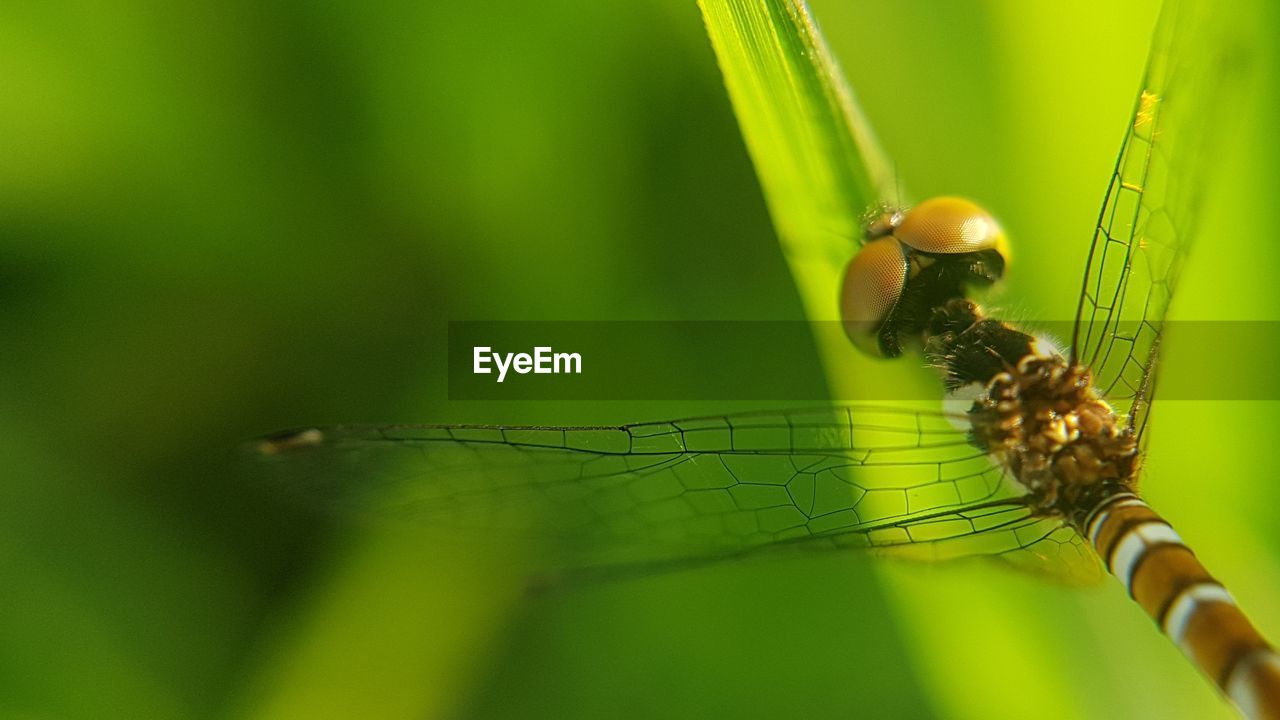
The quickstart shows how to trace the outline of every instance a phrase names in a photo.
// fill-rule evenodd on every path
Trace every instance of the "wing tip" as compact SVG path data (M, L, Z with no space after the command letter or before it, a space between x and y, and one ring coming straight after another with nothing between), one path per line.
M246 448L250 453L262 457L271 457L313 448L324 443L326 439L325 433L318 428L310 427L279 432L247 443Z

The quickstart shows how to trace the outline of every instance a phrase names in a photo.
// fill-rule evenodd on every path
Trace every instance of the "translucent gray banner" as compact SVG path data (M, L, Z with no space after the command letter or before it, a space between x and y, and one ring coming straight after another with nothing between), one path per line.
M922 400L940 397L942 389L918 352L892 360L865 359L849 349L848 367L836 369L857 396L837 397L829 389L814 337L841 338L839 324L778 321L450 321L447 354L450 400L791 400L795 401ZM1185 322L1167 322L1158 331L1161 358L1157 364L1157 398L1184 400L1280 400L1280 375L1276 371L1276 353L1280 351L1280 322ZM1139 381L1157 328L1144 325L1098 325L1081 329L1080 337L1095 339L1081 355L1113 387ZM1074 322L1041 322L1020 326L1024 331L1047 338L1069 355Z

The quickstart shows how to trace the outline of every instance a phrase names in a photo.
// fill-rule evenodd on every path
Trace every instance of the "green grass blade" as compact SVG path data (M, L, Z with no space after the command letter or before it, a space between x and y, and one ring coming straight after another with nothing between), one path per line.
M867 209L893 196L892 170L819 31L802 0L699 0L705 23L784 252L810 320L838 320L836 297L841 273L861 233L860 218ZM833 359L828 342L847 344L843 337L819 338L825 361Z

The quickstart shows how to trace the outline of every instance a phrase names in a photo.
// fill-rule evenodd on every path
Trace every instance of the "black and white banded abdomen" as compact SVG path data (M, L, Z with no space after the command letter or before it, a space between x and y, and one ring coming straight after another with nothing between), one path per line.
M1257 720L1280 720L1280 655L1258 632L1223 586L1208 572L1169 524L1136 495L1121 492L1105 500L1088 516L1083 530L1108 568L1164 632L1239 708L1245 716Z

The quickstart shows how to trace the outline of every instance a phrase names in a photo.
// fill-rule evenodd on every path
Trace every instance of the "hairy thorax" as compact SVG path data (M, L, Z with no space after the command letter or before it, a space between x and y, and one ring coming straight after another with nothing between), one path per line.
M1029 355L1021 359L1014 367L993 376L969 413L976 442L1009 468L1015 478L1029 490L1032 501L1039 511L1061 514L1073 519L1103 496L1132 487L1138 455L1134 434L1095 390L1088 372L1057 355Z

